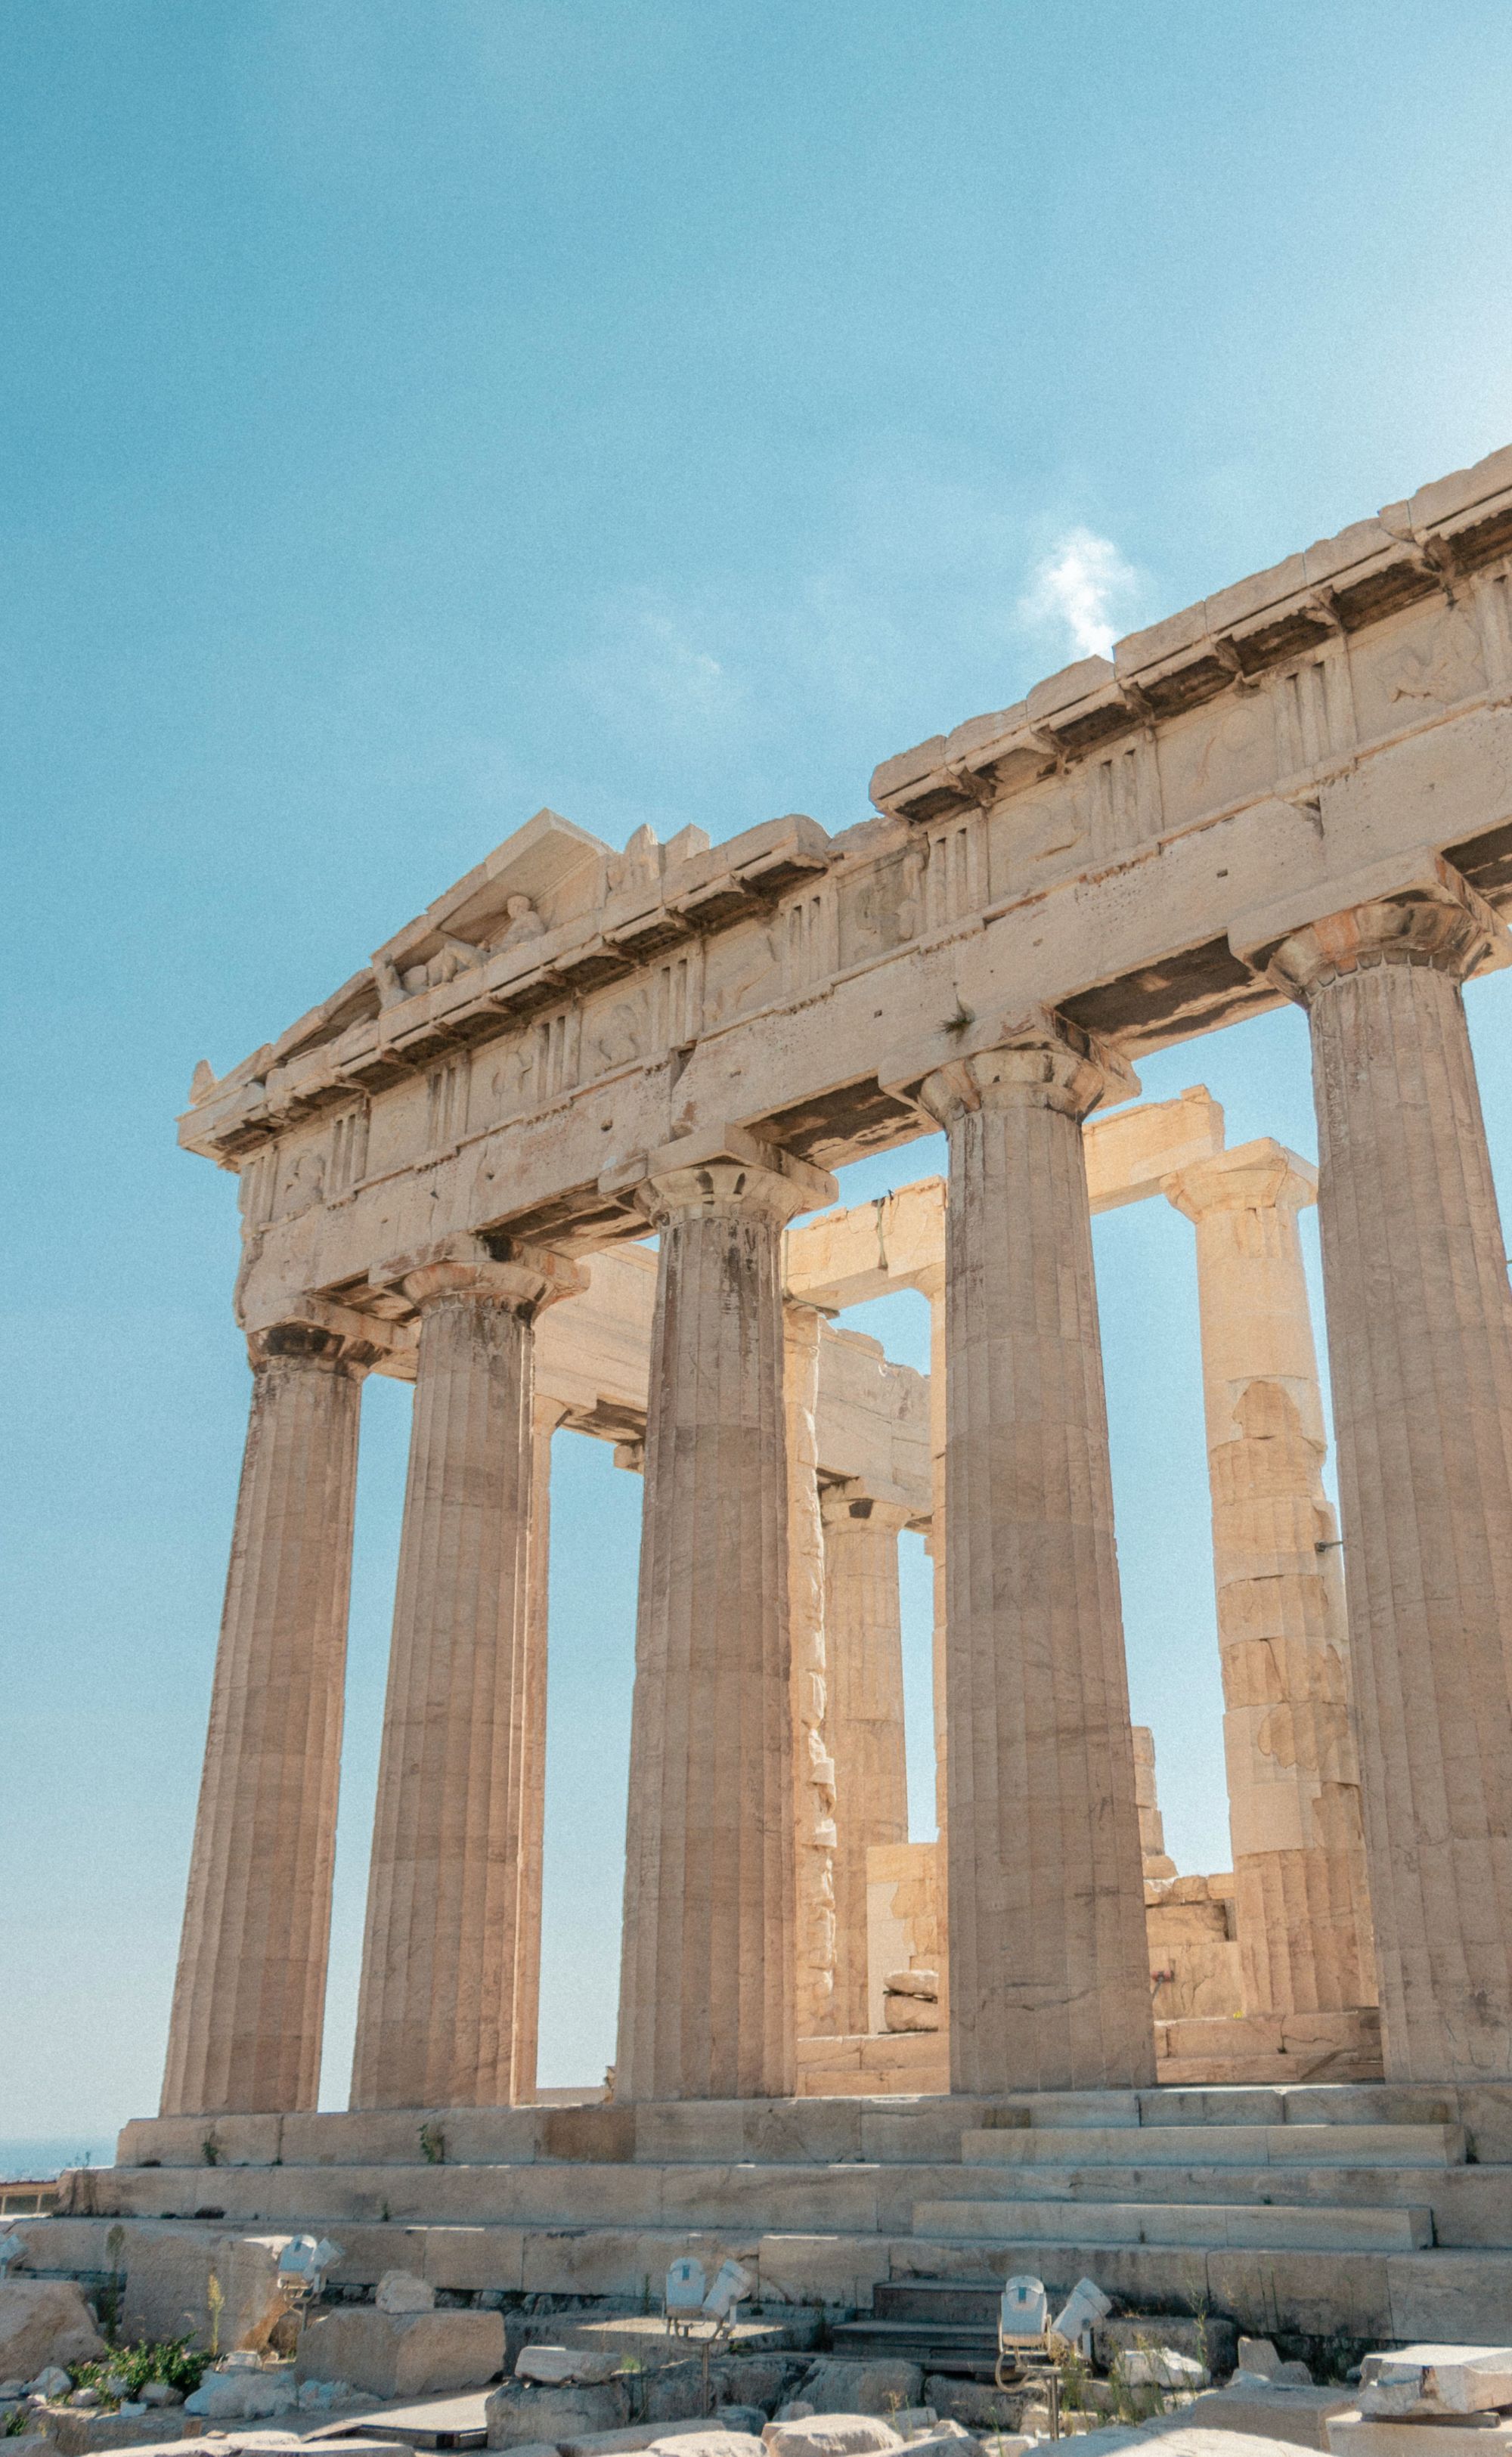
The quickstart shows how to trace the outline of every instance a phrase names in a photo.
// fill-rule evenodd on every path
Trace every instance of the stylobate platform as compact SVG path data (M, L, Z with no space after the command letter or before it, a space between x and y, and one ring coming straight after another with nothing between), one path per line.
M987 2280L1028 2267L1061 2288L1087 2272L1130 2309L1211 2311L1251 2328L1379 2339L1504 2340L1512 2301L1512 2085L1127 2090L974 2097L848 2098L420 2110L139 2120L124 2128L116 2167L66 2175L54 2216L22 2222L29 2272L90 2276L150 2259L164 2240L320 2229L343 2246L333 2285L360 2289L395 2265L418 2270L451 2297L578 2296L657 2301L668 2261L686 2250L714 2261L735 2253L758 2270L757 2308L870 2313L877 2285L913 2279Z

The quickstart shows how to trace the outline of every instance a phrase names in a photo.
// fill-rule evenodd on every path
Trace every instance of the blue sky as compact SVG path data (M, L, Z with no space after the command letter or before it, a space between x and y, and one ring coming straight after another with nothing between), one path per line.
M4 1528L0 2135L98 2134L155 2103L249 1377L230 1316L235 1188L172 1140L196 1060L227 1065L344 978L396 926L546 800L611 841L696 820L716 837L795 808L837 829L860 817L876 760L1022 690L1076 652L1086 628L1149 621L1512 439L1511 10L1281 0L1265 9L879 0L15 0L0 16L0 526L8 572L0 673L8 883ZM1190 1228L1163 1207L1101 1222L1098 1249L1135 1710L1156 1726L1169 1832L1185 1868L1226 1856ZM597 1445L558 1437L543 2080L592 2078L611 2053L638 1488ZM372 1384L365 1417L326 2096L343 2098L408 1397ZM1148 1062L1150 1094L1206 1080L1231 1108L1231 1131L1313 1144L1303 1024L1289 1013ZM1507 992L1495 981L1469 994L1498 1167L1512 1176ZM925 1831L922 1563L905 1547L918 1822ZM907 1355L920 1326L899 1299L885 1333Z

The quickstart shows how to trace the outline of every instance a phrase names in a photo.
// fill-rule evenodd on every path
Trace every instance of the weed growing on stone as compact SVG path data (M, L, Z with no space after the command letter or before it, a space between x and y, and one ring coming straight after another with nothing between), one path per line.
M1061 2404L1064 2409L1079 2410L1084 2406L1087 2384L1089 2376L1089 2367L1079 2347L1073 2346L1057 2361L1061 2384Z
M107 2343L113 2347L116 2345L126 2283L126 2273L120 2262L126 2240L125 2228L117 2221L108 2232L105 2244L112 2265L106 2283L99 2289L98 2300L100 2325Z
M108 2404L115 2404L121 2397L136 2400L147 2384L158 2381L187 2396L198 2387L212 2359L209 2354L193 2349L187 2337L145 2342L115 2347L106 2358L77 2363L67 2366L72 2386L97 2389Z

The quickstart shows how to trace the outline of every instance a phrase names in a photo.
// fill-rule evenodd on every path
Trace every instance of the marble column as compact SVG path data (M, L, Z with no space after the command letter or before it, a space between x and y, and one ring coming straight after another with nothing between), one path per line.
M941 1881L937 1884L939 1955L939 1999L941 2027L948 2027L949 1957L947 1888L942 1877L948 1844L948 1718L946 1686L948 1594L946 1508L947 1398L945 1269L943 1262L920 1271L912 1283L930 1304L930 1358L929 1409L932 1502L931 1521L925 1547L932 1567L932 1698L934 1725L936 1844Z
M1269 977L1309 1010L1320 1151L1318 1193L1355 1695L1388 2080L1512 2079L1512 1299L1460 984L1506 938L1495 916L1449 867L1434 859L1417 882L1295 931L1270 949Z
M825 1625L829 1699L828 1735L834 1761L837 1843L835 1875L837 2030L847 2036L868 2030L867 1853L869 1847L907 1843L908 1817L898 1551L898 1536L909 1519L907 1506L877 1498L853 1481L830 1487L822 1497L825 1566Z
M1374 2004L1376 1998L1358 1772L1350 1700L1347 1626L1334 1517L1320 1476L1327 1447L1297 1216L1315 1198L1315 1173L1281 1145L1266 1138L1199 1162L1165 1183L1166 1194L1195 1226L1219 1650L1225 1701L1225 1745L1245 2012L1309 2013Z
M399 1284L421 1315L417 1378L369 1883L351 2099L354 2108L508 2104L515 2091L516 2012L529 1923L527 1910L532 1610L530 1554L536 1441L532 1394L533 1321L541 1307L582 1284L573 1267L553 1254L522 1250L510 1261L444 1258L401 1273Z
M318 2103L335 1840L361 1390L367 1355L330 1332L291 1323L252 1337L253 1394L225 1597L161 2101L162 2115L303 2111Z
M828 1699L824 1547L818 1476L817 1416L822 1317L817 1308L788 1299L784 1305L784 1405L788 1491L788 1592L793 1714L796 1916L795 1946L795 2036L802 2038L833 2034L837 2028L836 1996L837 1913L835 1886L836 1771L827 1733Z
M781 1228L796 1212L834 1199L834 1180L765 1146L756 1157L718 1156L652 1168L636 1197L660 1234L652 1337L632 1739L616 2094L629 2100L787 2096L794 2090L795 1918L793 1759Z
M1166 1195L1197 1228L1197 1302L1202 1319L1202 1383L1212 1510L1212 1552L1239 1946L1246 2013L1319 2013L1376 2002L1357 1751L1350 1703L1350 1645L1333 1506L1322 1485L1328 1452L1297 1213L1316 1197L1314 1169L1269 1137L1201 1161L1166 1182Z
M959 2092L1114 2087L1152 2082L1154 2066L1140 1848L1082 1125L1119 1065L1064 1020L1041 1011L1006 1027L924 1079L921 1096L950 1135L946 1262L950 2026L952 2089Z
M1166 1850L1162 1816L1159 1806L1153 1732L1150 1727L1132 1726L1136 1792L1144 1877L1148 1883L1176 1876L1175 1864Z
M525 1755L522 1781L522 1876L510 2103L527 2103L535 2096L538 2055L549 1651L551 1438L568 1413L564 1404L536 1395L533 1406L533 1448L528 1567L529 1594L525 1669Z

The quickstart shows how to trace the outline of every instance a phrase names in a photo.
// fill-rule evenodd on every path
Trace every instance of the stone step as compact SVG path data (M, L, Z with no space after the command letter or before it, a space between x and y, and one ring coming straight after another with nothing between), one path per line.
M944 2286L996 2298L986 2282L1024 2267L1042 2277L1052 2295L1064 2296L1085 2273L1134 2313L1209 2309L1253 2334L1353 2335L1395 2343L1421 2341L1504 2344L1512 2303L1512 2249L1328 2250L1092 2241L1082 2223L1084 2211L1062 2206L1060 2237L1017 2245L966 2238L617 2228L524 2228L507 2225L343 2225L333 2283L371 2286L392 2267L415 2271L440 2289L618 2298L649 2311L672 2260L690 2252L710 2267L731 2253L757 2262L764 2311L827 2310L838 2320L869 2310L878 2288L938 2292ZM121 2267L223 2256L229 2229L217 2223L50 2217L15 2221L28 2250L23 2275L82 2276L95 2282Z
M835 2354L858 2360L888 2360L915 2364L927 2372L942 2372L957 2377L991 2380L994 2376L997 2347L996 2327L931 2327L925 2323L874 2322L832 2323L829 2336Z
M1512 2166L1253 2168L1179 2166L1158 2162L1146 2166L984 2165L960 2172L933 2171L945 2181L919 2197L923 2201L969 2193L974 2199L1012 2205L1027 2201L1063 2201L1072 2206L1155 2203L1319 2209L1429 2208L1438 2243L1512 2246Z
M1003 2102L990 2097L937 2096L897 2100L851 2096L810 2099L570 2105L325 2112L300 2115L134 2119L120 2133L118 2167L161 2170L217 2168L409 2166L422 2158L421 2134L443 2144L446 2163L465 2165L566 2162L603 2167L633 2163L703 2165L745 2161L791 2167L849 2160L957 2159L963 2126L986 2122ZM1117 2107L1108 2121L1139 2120L1134 2093L1094 2095ZM1012 2121L1028 2121L1015 2105Z
M858 2159L910 2162L957 2159L963 2130L993 2126L1087 2129L1245 2124L1463 2124L1476 2158L1490 2162L1512 2159L1512 2084L1445 2085L1297 2082L1282 2075L1276 2087L1157 2087L1136 2090L895 2098L853 2096L624 2106L593 2104L139 2119L123 2128L118 2155L123 2166L167 2170L286 2165L293 2167L410 2165L420 2157L420 2131L444 2137L447 2161L470 2165L566 2161L589 2164L758 2162L799 2165Z
M1129 2128L1050 2127L972 2129L963 2134L962 2158L964 2164L1114 2166L1168 2164L1254 2169L1265 2167L1442 2167L1465 2161L1465 2138L1462 2127L1449 2124L1212 2124L1140 2127L1137 2153L1131 2152Z
M1357 2208L1209 2203L1086 2201L1075 2205L1075 2234L1087 2245L1189 2244L1208 2248L1272 2250L1412 2250L1433 2243L1432 2217L1427 2207ZM915 2208L913 2232L916 2238L965 2238L1005 2245L1067 2240L1068 2210L1065 2200L927 2200Z
M960 2325L994 2329L1002 2281L987 2279L976 2283L963 2280L917 2279L880 2282L874 2292L873 2312L877 2322L917 2323L936 2327Z
M1046 2131L1040 2137L1062 2163L998 2154L976 2164L841 2161L827 2166L644 2164L600 2167L540 2160L514 2167L450 2165L92 2170L82 2175L71 2207L92 2215L205 2220L246 2229L314 2226L342 2237L355 2225L572 2227L680 2227L901 2235L913 2230L917 2206L969 2198L981 2203L1186 2204L1302 2208L1430 2207L1439 2243L1512 2246L1512 2166L1199 2165L1164 2157L1167 2139L1185 2149L1226 2137L1215 2128ZM1078 2163L1084 2141L1104 2154L1124 2145L1129 2164ZM1034 2135L984 2136L987 2141L1031 2145Z
M1290 2052L1257 2052L1226 2056L1210 2050L1194 2054L1176 2054L1163 2049L1157 2053L1156 2073L1162 2085L1179 2089L1190 2086L1274 2087L1282 2092L1311 2079L1327 2079L1339 2083L1370 2084L1381 2078L1380 2051L1332 2050L1313 2056Z
M908 2225L914 2199L951 2186L960 2177L959 2163L908 2167L850 2162L797 2167L751 2162L717 2166L630 2164L599 2166L536 2161L516 2166L450 2164L94 2171L88 2199L92 2212L220 2220L240 2224L301 2226L318 2219L327 2231L356 2222L439 2224L507 2222L520 2226L820 2228L858 2233Z

